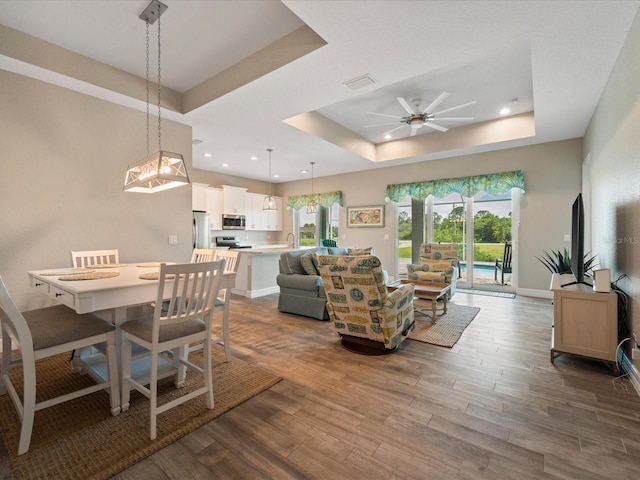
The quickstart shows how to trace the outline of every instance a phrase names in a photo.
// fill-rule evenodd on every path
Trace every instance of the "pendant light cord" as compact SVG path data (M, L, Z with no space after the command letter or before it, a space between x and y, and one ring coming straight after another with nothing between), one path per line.
M162 152L161 139L161 20L158 16L158 86L158 143L159 147L158 150Z
M146 133L147 159L150 155L150 123L149 84L149 22L150 21L146 20Z

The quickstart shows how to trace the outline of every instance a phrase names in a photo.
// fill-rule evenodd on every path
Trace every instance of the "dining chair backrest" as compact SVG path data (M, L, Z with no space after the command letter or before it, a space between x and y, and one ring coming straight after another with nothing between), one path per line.
M208 249L194 248L190 262L193 263L198 263L209 262L214 259L214 249Z
M110 250L77 251L71 251L73 267L77 268L80 267L89 267L93 265L112 264L119 264L119 254L117 249L112 249Z
M215 260L222 259L226 259L225 268L225 273L237 273L239 265L239 252L236 250L215 250L214 258Z
M152 339L154 343L158 342L160 327L164 325L175 324L198 318L203 319L209 324L224 272L225 260L217 260L219 261L168 265L163 263L160 268L158 294L154 316ZM165 287L167 281L172 282L170 297L166 295ZM163 299L166 310L162 307Z

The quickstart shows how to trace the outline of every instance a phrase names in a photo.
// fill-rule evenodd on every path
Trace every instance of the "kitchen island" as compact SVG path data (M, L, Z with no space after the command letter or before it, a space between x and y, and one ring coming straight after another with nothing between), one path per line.
M256 298L279 292L279 288L276 282L276 278L279 272L279 261L281 253L294 250L307 249L311 247L289 247L285 245L265 245L240 250L239 263L235 286L231 291L235 294L244 296L247 298Z

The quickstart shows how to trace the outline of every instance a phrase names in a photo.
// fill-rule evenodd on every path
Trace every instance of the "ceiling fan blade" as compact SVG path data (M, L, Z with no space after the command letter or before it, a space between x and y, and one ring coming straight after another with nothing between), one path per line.
M377 124L371 125L366 125L362 127L364 128L376 127L380 126L397 125L398 125L398 122L388 122L390 123Z
M397 97L398 102L399 102L404 109L410 114L408 115L415 115L416 113L407 102L403 97Z
M404 118L403 117L391 115L378 113L372 112L366 112L367 114L381 116L393 118L400 119Z
M440 121L445 120L449 121L452 120L466 121L470 121L474 120L474 117L437 117L436 120Z
M382 134L385 136L397 130L406 126L408 125L402 125L400 126L395 128L384 133Z
M439 96L429 105L420 113L425 113L433 111L436 107L450 95L448 92L444 92Z
M477 103L477 101L473 101L468 103L467 103L453 107L437 112L433 112L433 115L437 115L443 113L451 111L468 106L472 105Z
M448 128L446 128L432 122L426 122L425 121L424 126L432 128L439 131L444 132L448 131Z

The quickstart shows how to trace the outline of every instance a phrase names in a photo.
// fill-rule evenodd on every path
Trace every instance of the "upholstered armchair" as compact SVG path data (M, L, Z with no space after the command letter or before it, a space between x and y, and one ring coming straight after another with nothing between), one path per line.
M321 276L327 299L327 311L335 330L341 337L342 345L350 351L370 355L388 353L395 350L402 341L415 329L413 303L414 285L410 284L404 285L392 292L388 292L380 260L372 255L353 256L349 255L334 256L330 255L317 255L317 269Z
M409 280L413 280L442 283L451 284L449 298L455 294L456 284L459 271L458 248L458 244L445 244L423 243L420 248L419 259L419 263L407 265Z

